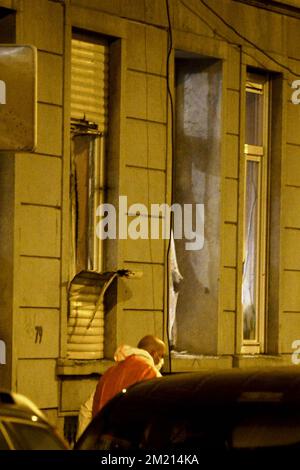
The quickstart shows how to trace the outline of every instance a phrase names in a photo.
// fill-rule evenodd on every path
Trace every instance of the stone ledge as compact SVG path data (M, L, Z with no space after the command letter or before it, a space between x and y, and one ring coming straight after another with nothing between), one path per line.
M192 372L201 370L206 369L227 369L233 367L233 363L232 356L214 356L196 355L172 354L171 359L171 372ZM169 370L169 358L165 358L165 371Z
M284 354L282 355L237 355L233 356L233 366L238 368L259 367L265 367L288 366L292 366L293 364L291 360L291 354Z
M82 360L72 359L58 358L56 365L56 376L86 376L90 375L95 374L101 375L111 366L116 363L112 360L107 359L89 360Z
M179 372L188 372L199 371L205 369L217 369L240 368L259 368L261 367L292 366L291 354L273 355L227 355L213 356L197 355L179 354L173 353L171 357L171 369L172 373ZM168 373L169 367L169 359L165 358L165 372Z
M277 355L238 355L232 356L230 355L216 356L172 354L171 359L171 369L172 373L181 372L190 372L199 371L205 369L229 369L234 367L239 368L288 366L292 365L291 354ZM90 360L77 360L58 358L56 366L56 376L88 376L94 374L101 375L110 367L116 363L112 360L108 359ZM168 356L165 359L165 366L163 372L168 373L170 362Z

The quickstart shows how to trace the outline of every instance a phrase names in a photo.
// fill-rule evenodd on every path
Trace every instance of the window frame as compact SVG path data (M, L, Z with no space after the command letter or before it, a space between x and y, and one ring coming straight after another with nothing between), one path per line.
M243 286L245 255L246 213L246 201L247 193L246 189L247 173L247 161L257 161L259 166L258 177L258 206L256 238L257 253L256 270L256 292L255 296L256 316L255 339L244 339L244 316L242 298L241 302L241 354L260 354L265 352L266 346L266 336L267 314L266 308L267 302L267 261L268 235L268 213L269 159L270 103L271 103L270 86L270 77L268 73L261 74L253 73L249 70L247 73L245 87L245 93L250 92L262 94L263 97L262 110L263 115L261 123L262 127L262 145L252 145L245 142L243 150L244 166L244 190L243 213L242 270L241 290ZM247 109L245 103L245 126Z

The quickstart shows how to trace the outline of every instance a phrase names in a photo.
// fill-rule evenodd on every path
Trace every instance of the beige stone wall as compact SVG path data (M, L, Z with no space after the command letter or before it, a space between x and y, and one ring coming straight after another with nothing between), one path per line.
M227 52L227 56L225 72L225 117L223 151L223 182L222 191L224 196L222 199L223 217L222 248L222 260L220 308L219 329L219 352L222 354L235 354L237 304L237 278L238 256L237 244L238 240L238 215L240 164L239 163L241 141L240 130L240 111L241 89L241 79L240 75L241 67L241 57L240 50L235 46L230 46Z
M272 54L277 62L297 68L299 56L298 45L298 20L230 1L231 0L209 2L221 17L250 41L247 41L230 29L215 15L197 1L185 2L176 1L170 2L174 47L212 57L221 58L224 62L224 87L222 163L222 258L220 269L221 289L219 307L219 354L236 354L236 341L241 329L240 297L238 287L241 281L241 257L242 219L241 198L243 190L241 155L242 151L244 104L241 92L245 79L246 64L282 73L286 81L294 77L252 45L256 44L268 54ZM164 135L161 124L165 119L166 112L157 101L157 96L164 96L163 73L159 69L165 59L166 52L161 39L166 33L144 23L151 22L162 27L167 26L165 5L163 1L159 12L156 7L158 2L122 2L94 2L92 8L104 15L121 13L126 20L126 27L122 24L122 33L126 39L126 100L124 108L126 116L125 159L125 185L136 178L140 181L133 186L128 186L130 201L139 198L140 202L148 203L149 192L151 203L164 195L168 203L169 171L165 187L159 173L155 173L156 179L151 181L153 170L164 170ZM298 109L288 101L287 112L283 126L287 128L286 142L289 159L296 159L298 132ZM154 249L149 249L150 244L145 241L127 241L124 247L125 260L131 262L135 260L148 262ZM294 286L298 286L297 273L289 275L289 268L282 267L287 245L283 236L279 244L279 255L276 269L280 287L279 300L284 299L286 289L283 279L290 276ZM280 338L286 338L286 331L297 331L288 320L288 309L297 310L297 295L292 306L287 306L287 315L283 314L285 306L276 314L285 325L280 332ZM297 213L297 188L289 189L283 188L283 192L287 191L287 201L294 201L292 211ZM121 315L125 315L129 304L140 305L139 295L125 302ZM163 252L160 246L155 252L155 259L160 263ZM160 38L160 44L156 45L154 39L149 42L151 32ZM142 298L146 283L137 288ZM282 175L284 175L286 163L283 159ZM84 1L72 3L84 7ZM146 304L154 304L148 296ZM138 316L133 316L134 320L138 325ZM155 121L146 125L144 120ZM290 233L294 234L297 222ZM281 213L290 214L282 208ZM151 180L149 191L146 187ZM141 22L132 24L130 20ZM149 89L153 98L149 99ZM284 223L280 218L280 228ZM146 165L152 170L145 170ZM127 310L133 315L134 310Z
M282 269L281 288L282 296L281 300L280 323L281 329L280 333L279 350L282 353L289 353L293 350L292 345L293 341L300 339L300 278L299 245L298 246L300 223L299 215L300 203L300 190L299 159L298 159L300 147L300 109L299 105L294 105L291 101L291 82L296 79L290 72L287 76L286 111L286 131L285 140L286 144L282 162ZM300 70L300 40L299 21L289 17L287 21L287 63L291 69L295 71L299 74Z
M126 138L124 152L124 192L128 197L128 205L135 203L142 203L147 207L150 215L151 204L164 202L166 198L167 122L166 99L167 90L166 71L167 33L161 29L145 24L138 24L128 21L126 25L127 42L126 53L126 89L125 112L126 116L125 131ZM124 300L119 332L119 342L129 342L135 345L141 337L150 331L154 334L163 336L164 284L164 240L140 240L136 241L128 239L124 245L124 256L121 263L129 269L143 272L142 280L124 282L124 294L128 289L130 293L128 300Z
M56 361L60 354L61 286L62 197L63 127L63 35L63 8L60 4L45 0L28 0L17 3L18 12L16 25L17 43L33 44L38 50L37 104L38 122L37 148L34 154L17 154L15 161L15 215L14 284L15 288L14 303L14 342L16 355L13 367L13 388L33 399L41 408L57 408L59 402L56 372Z

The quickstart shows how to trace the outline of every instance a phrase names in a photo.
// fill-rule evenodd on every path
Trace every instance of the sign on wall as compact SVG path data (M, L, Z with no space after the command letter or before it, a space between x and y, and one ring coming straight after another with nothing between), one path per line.
M36 104L37 100L36 96L37 68L37 54L35 46L4 45L0 45L0 151L34 151L36 144Z

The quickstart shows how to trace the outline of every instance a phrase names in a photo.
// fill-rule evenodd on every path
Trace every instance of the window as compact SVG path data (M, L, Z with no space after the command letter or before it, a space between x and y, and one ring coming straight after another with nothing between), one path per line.
M16 41L16 12L12 10L5 8L0 8L0 43L10 44L14 44Z
M72 256L73 260L74 274L85 269L101 271L103 267L102 245L96 234L96 208L104 201L105 153L108 122L108 87L109 47L108 42L103 40L89 41L75 35L72 42L71 79L71 179L72 229L73 251Z
M204 219L202 223L204 238L204 245L194 250L186 250L186 239L177 237L174 230L174 242L175 250L170 249L170 268L174 267L170 277L173 283L173 288L170 292L169 325L169 336L174 352L183 351L193 354L213 354L217 353L219 281L220 253L220 191L221 145L222 61L182 51L176 51L175 64L175 132L173 187L173 204L178 204L184 208L184 204L190 204L194 215L197 203L204 205ZM193 226L199 234L202 229L196 222L197 218L193 215Z
M268 77L256 74L248 73L246 84L246 117L244 154L245 160L245 182L244 215L243 264L242 295L243 332L242 353L259 353L264 352L265 322L266 272L266 241L267 219L268 165L268 122L269 90Z
M78 274L73 290L69 289L68 344L67 354L69 358L80 359L95 359L102 358L104 354L104 309L96 279L92 272L87 280L83 274L81 278L79 274L84 270L102 272L104 267L103 256L103 242L97 236L96 228L97 224L96 215L98 206L104 202L105 194L105 162L108 127L109 64L109 41L94 36L88 37L76 33L72 39L71 56L71 178L70 184L71 196L71 254L72 264L70 272L72 279Z

